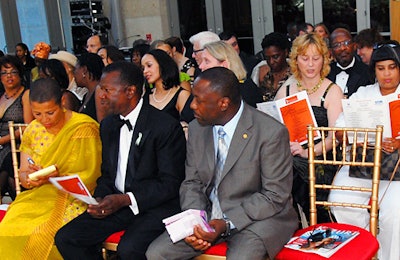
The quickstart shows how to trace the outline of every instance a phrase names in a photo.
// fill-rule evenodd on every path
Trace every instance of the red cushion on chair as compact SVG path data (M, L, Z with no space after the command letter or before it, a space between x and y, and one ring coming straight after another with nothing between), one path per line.
M109 236L105 241L105 242L112 243L119 243L120 240L122 236L125 232L124 230L122 231L116 232Z
M336 229L342 229L361 232L354 239L340 249L329 258L331 260L354 260L371 259L377 252L379 248L379 245L377 240L371 233L366 230L356 226L338 223L324 223L320 224L296 231L293 236L299 236L305 232L313 229L318 226L322 225ZM327 259L327 258L311 253L306 253L291 249L287 248L283 248L274 259L278 260L282 260L297 259L308 260Z
M6 213L6 211L2 210L0 210L0 221L3 219Z
M213 246L212 246L204 252L204 254L215 255L222 256L226 256L227 247L227 243L226 242L222 242L217 244Z

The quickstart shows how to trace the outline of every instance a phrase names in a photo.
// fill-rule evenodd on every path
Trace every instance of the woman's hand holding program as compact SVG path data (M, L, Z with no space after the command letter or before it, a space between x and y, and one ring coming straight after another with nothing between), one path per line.
M382 143L382 149L387 152L392 153L400 148L400 139L396 138L384 138L384 139Z
M308 158L308 150L303 148L300 144L301 143L295 142L290 142L290 149L293 156L299 156L304 158Z

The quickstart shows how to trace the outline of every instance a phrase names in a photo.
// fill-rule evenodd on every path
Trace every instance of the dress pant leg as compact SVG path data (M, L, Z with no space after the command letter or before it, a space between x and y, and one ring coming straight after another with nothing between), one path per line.
M251 231L246 229L244 229L239 232L235 233L231 236L227 238L228 248L226 256L227 260L265 260L268 255L263 241L258 235Z
M200 251L196 251L182 240L174 244L171 240L167 232L166 231L152 242L148 248L146 254L147 260L186 260L191 259L196 256L200 255L201 253Z
M135 216L133 214L128 207L127 209L123 209L103 219L98 219L94 218L86 212L85 212L67 224L58 231L55 237L55 242L58 249L63 258L67 260L86 259L100 259L101 255L100 248L100 244L112 233L125 229Z

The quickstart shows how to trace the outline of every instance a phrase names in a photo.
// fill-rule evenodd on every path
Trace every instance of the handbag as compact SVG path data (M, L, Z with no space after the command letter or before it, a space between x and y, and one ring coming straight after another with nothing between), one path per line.
M397 169L395 173L394 173L395 167L399 159L399 150L392 153L387 153L382 151L381 160L381 167L380 180L391 180L393 173L394 175L392 181L400 181L400 169ZM351 177L361 178L368 179L372 179L372 173L373 169L372 167L354 166L350 166L349 175ZM366 155L365 162L373 162L374 154L374 149L370 148L366 150ZM356 147L356 161L361 162L362 160L362 153L363 147Z

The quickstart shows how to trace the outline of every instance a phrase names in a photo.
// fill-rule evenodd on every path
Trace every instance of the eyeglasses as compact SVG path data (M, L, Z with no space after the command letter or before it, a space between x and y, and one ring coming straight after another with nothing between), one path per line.
M335 43L331 45L332 49L338 49L342 46L347 47L351 45L352 44L352 40L348 40L346 41Z
M390 47L392 48L400 46L400 45L392 44L375 44L373 47L374 50L384 47Z
M196 53L203 51L204 49L203 47L202 49L194 50L193 51L194 54L198 54Z
M14 70L10 72L2 71L0 73L1 76L6 76L10 75L11 76L15 76L19 75L19 72L15 70Z

